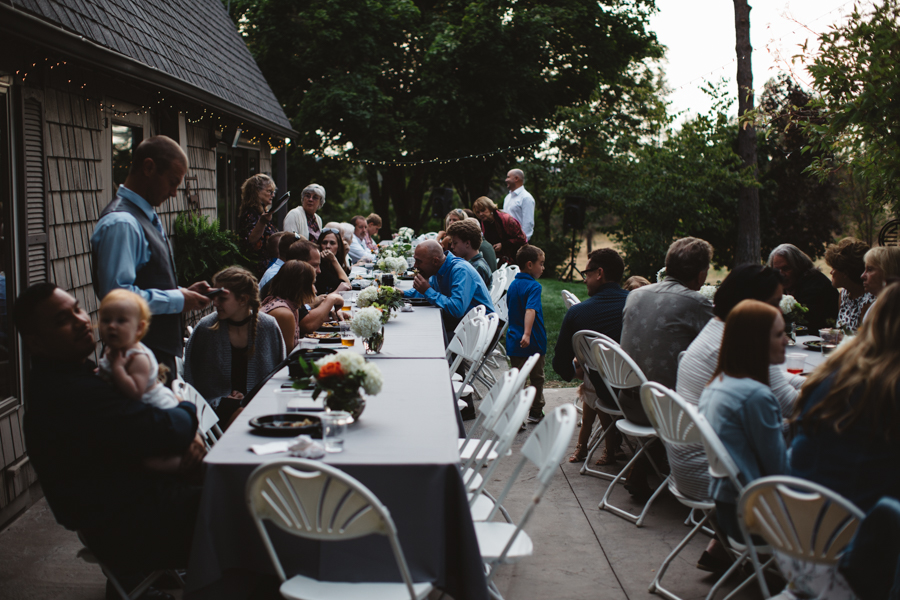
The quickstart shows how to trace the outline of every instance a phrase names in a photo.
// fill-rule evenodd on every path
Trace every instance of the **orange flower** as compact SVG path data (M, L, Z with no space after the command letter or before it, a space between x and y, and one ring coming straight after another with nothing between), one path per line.
M318 376L318 379L323 379L331 377L342 377L345 375L339 362L335 361L327 363L320 368Z

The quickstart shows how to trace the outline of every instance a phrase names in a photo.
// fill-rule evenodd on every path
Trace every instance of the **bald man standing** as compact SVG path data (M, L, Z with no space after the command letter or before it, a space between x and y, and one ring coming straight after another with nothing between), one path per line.
M153 316L148 332L142 341L153 351L159 363L168 367L171 375L175 374L175 356L182 356L183 346L182 313L205 307L210 301L203 294L211 289L206 282L195 283L188 288L178 287L171 247L163 226L155 210L169 198L175 196L188 168L187 156L175 141L165 136L155 136L145 140L135 149L131 168L124 184L120 186L115 197L103 211L91 238L94 286L97 297L102 299L111 289L122 288L139 294L148 302Z
M413 289L404 292L404 297L424 297L433 305L442 309L443 324L449 340L462 317L476 305L484 305L488 314L495 311L491 301L489 292L479 274L469 262L443 249L437 241L427 240L417 246L414 253L415 267L418 271L413 284Z
M531 243L535 223L534 219L535 201L533 197L524 187L525 174L521 169L512 169L508 173L505 181L509 191L504 200L503 211L514 217L519 223L529 243Z

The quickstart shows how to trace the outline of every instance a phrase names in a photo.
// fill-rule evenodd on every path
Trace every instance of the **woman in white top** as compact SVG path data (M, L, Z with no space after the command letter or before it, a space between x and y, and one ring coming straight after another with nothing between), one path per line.
M774 269L760 265L744 265L733 270L720 286L714 298L714 316L690 345L679 363L676 390L684 399L696 405L702 392L710 381L717 366L725 323L729 313L740 302L747 299L759 300L778 307L783 294L781 275ZM709 498L709 484L708 465L702 445L668 448L669 461L679 491L689 497L700 500ZM791 416L794 402L804 379L798 376L787 376L776 364L769 367L769 384L782 410L782 415L786 418Z
M322 218L316 213L324 205L326 192L322 186L317 184L309 184L301 193L301 205L289 211L285 218L283 226L283 231L292 231L310 240L316 242L322 227Z

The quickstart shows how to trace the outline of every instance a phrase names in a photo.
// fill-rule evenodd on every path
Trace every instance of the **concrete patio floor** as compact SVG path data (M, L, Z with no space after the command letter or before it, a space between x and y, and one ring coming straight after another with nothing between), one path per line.
M688 511L666 492L657 499L642 528L596 507L609 482L579 475L580 464L564 462L526 529L534 543L534 555L514 565L501 566L494 579L507 600L570 599L618 599L659 598L647 592L647 587L665 557L689 531L683 523ZM81 546L75 535L56 524L45 500L41 500L0 533L0 600L103 600L106 580L98 567L75 557ZM666 586L685 600L705 597L716 579L694 567L708 540L703 534L697 536L672 564L664 580ZM533 492L535 469L525 468L506 505L515 519L523 512ZM574 388L545 390L548 411L574 398ZM498 493L515 461L508 458L488 486ZM623 488L613 493L613 502L621 507L639 510ZM737 597L743 599L762 597L754 582ZM534 427L530 426L517 436L516 451Z

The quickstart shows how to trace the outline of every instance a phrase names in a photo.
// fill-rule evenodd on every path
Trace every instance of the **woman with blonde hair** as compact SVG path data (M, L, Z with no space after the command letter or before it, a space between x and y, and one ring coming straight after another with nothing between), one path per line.
M520 224L515 218L500 209L490 198L483 196L475 200L472 209L481 223L483 236L493 247L496 252L498 264L508 263L512 265L516 263L515 257L519 249L528 243Z
M275 183L268 175L258 174L250 177L242 185L241 189L242 201L239 209L238 226L238 233L244 244L244 250L248 257L254 259L256 275L260 276L264 273L272 256L267 256L268 238L279 231L271 222L273 215L266 211L273 201L276 189Z
M845 341L808 378L796 403L793 419L796 431L792 446L791 470L793 475L819 483L841 494L867 513L882 496L900 499L900 472L896 468L900 461L900 307L900 285L893 283L883 288L856 336Z
M782 410L769 385L769 365L784 363L787 339L784 320L780 310L759 300L743 300L728 312L716 369L711 380L699 398L699 408L719 437L739 469L745 485L760 477L783 474L787 472L787 459L782 427ZM742 540L736 512L738 492L728 478L714 478L710 487L716 506L716 518L723 531L735 540Z
M876 297L878 297L886 282L889 278L900 277L900 248L880 246L869 250L864 256L865 269L861 277L865 291Z
M186 346L184 365L184 377L215 409L221 420L226 421L240 405L244 395L266 377L286 356L280 330L275 319L261 312L256 278L245 268L234 266L222 270L213 277L213 286L225 289L212 300L217 312L205 317L199 322Z
M338 294L331 294L317 297L315 285L316 272L314 268L306 262L298 260L288 260L272 280L268 296L264 299L260 310L275 319L282 334L285 345L289 353L299 342L300 337L316 330L330 318L333 309L343 307L343 298Z

